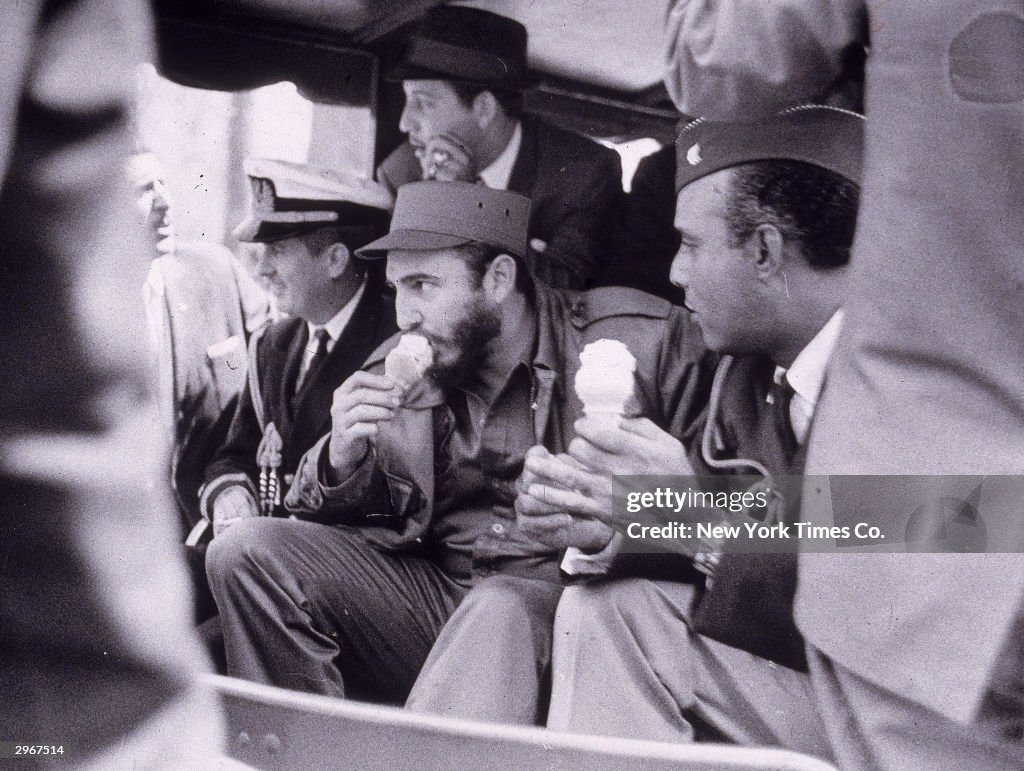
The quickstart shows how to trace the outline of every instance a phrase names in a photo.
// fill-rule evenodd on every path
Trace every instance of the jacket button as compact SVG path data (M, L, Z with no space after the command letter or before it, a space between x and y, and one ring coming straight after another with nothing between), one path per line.
M504 526L499 523L494 523L491 528L494 533L500 535L504 534L505 530Z

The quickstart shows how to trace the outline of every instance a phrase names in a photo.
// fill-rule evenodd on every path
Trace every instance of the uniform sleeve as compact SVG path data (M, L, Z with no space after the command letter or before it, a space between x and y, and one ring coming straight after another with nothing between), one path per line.
M381 162L376 171L377 181L386 186L393 195L397 193L399 187L409 182L422 180L422 169L412 147L407 141L400 145Z
M801 0L672 0L667 19L665 84L674 103L683 114L721 120L754 119L824 94L842 74L850 47L867 44L866 10L862 0L836 0L832 2L808 2Z
M205 482L200 493L200 512L208 519L212 519L212 507L217 495L230 485L240 484L248 488L256 498L259 469L256 461L257 453L262 437L262 431L253 404L249 383L247 381L237 402L225 442L218 450L206 470Z
M330 478L327 458L330 435L321 438L302 458L297 468L294 481L285 500L285 507L299 518L329 524L364 525L391 525L410 515L410 504L422 505L423 496L407 482L402 486L382 470L376 451L372 447L362 461L348 478L339 482Z

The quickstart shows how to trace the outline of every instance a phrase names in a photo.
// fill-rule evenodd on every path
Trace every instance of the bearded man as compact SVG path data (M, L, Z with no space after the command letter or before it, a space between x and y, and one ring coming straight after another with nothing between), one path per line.
M595 520L577 522L559 545L546 545L519 530L513 507L527 449L540 443L553 453L564 453L583 409L572 388L584 344L608 337L622 342L637 359L633 412L680 436L696 421L705 348L683 309L635 290L613 287L582 293L550 289L524 271L531 201L519 194L461 182L422 181L400 188L390 233L356 252L363 258L387 257L387 278L396 290L396 316L401 331L424 339L434 358L427 375L404 388L385 374L385 358L399 340L388 341L334 393L331 430L301 461L285 505L311 521L251 519L240 522L213 542L207 568L224 623L229 673L251 679L337 696L359 693L393 701L403 700L430 655L409 704L426 711L529 722L537 717L539 673L549 658L551 621L566 572L584 572L588 551L599 553L610 540L611 528ZM521 656L491 656L490 650L525 651ZM509 638L526 633L525 645L510 645ZM514 714L513 705L527 705L528 715Z

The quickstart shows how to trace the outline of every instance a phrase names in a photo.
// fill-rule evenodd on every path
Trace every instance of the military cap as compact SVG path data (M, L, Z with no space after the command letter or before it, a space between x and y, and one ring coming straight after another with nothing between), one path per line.
M676 191L701 178L723 169L762 160L789 160L805 162L830 170L855 183L860 184L863 156L864 117L855 112L830 106L805 105L788 109L774 116L751 122L719 122L697 119L684 126L677 138Z
M532 84L527 65L527 29L517 21L482 9L446 5L429 9L411 38L403 60L387 72L384 79L391 81L414 79L442 79L506 90L520 90Z
M531 203L529 198L514 192L489 188L478 184L429 180L409 183L399 188L389 234L357 250L356 255L368 259L384 258L389 250L435 250L455 247L473 242L481 242L504 250L513 255L525 257L527 253L527 235Z
M386 227L393 199L389 191L382 185L357 175L274 159L250 158L245 161L244 169L250 180L252 196L250 214L232 233L241 242L267 242L297 235L325 226L346 227L379 226L378 233Z

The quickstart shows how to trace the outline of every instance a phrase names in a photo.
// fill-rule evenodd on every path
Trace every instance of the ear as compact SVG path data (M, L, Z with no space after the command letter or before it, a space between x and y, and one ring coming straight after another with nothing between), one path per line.
M499 108L499 105L494 95L489 91L482 91L474 97L471 109L477 124L482 129L486 129L492 122L496 116Z
M750 243L752 248L755 267L760 278L766 280L780 273L783 267L784 255L784 237L777 227L771 224L762 224L757 226L751 237Z
M324 254L327 262L330 278L336 279L342 276L348 269L352 259L350 251L346 245L342 243L335 243L325 249Z
M517 267L515 259L507 254L501 254L493 259L483 277L482 286L488 299L495 304L501 304L515 289L517 273Z

